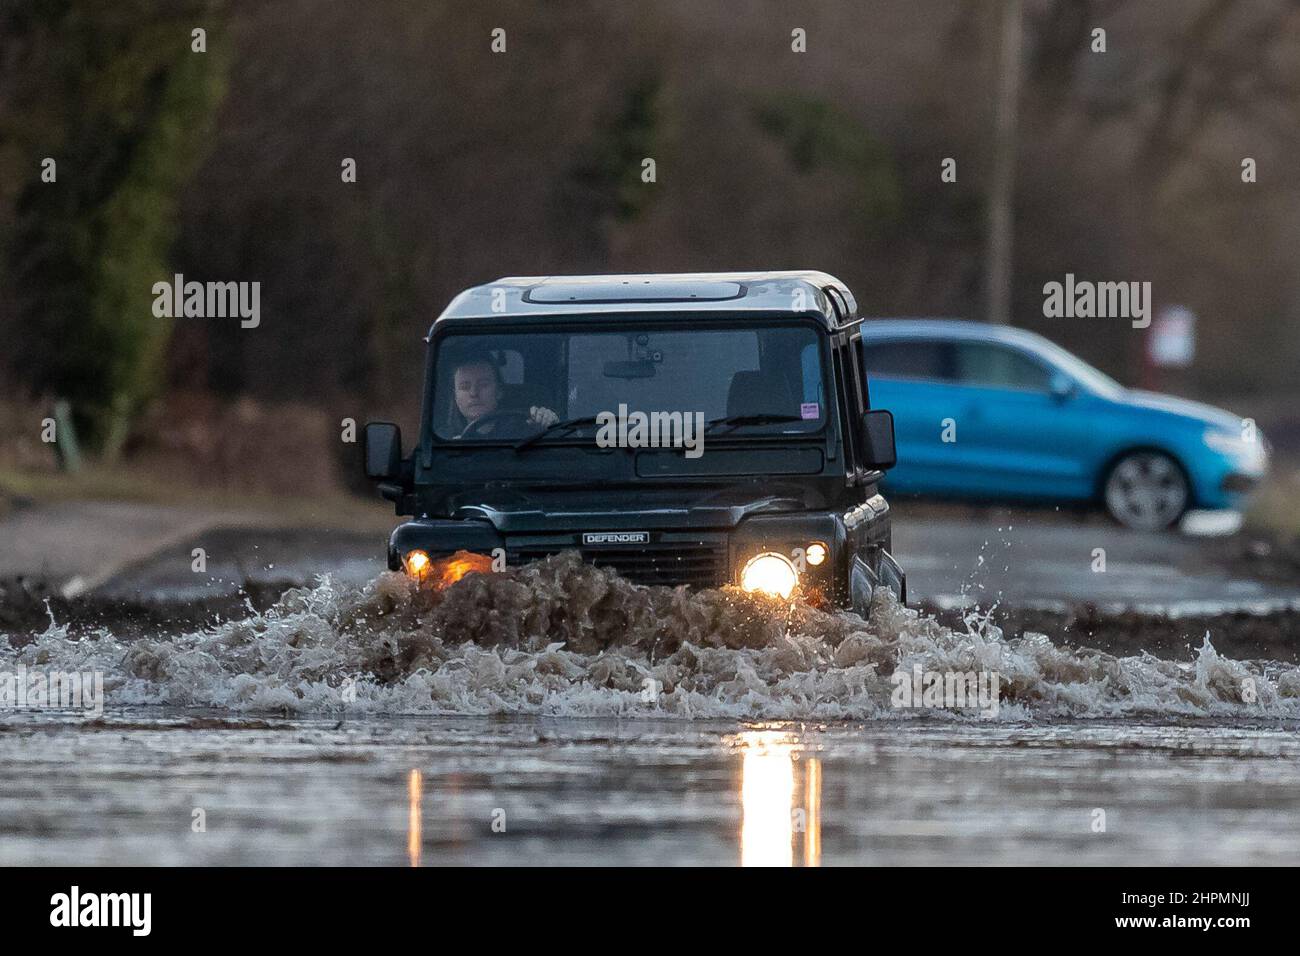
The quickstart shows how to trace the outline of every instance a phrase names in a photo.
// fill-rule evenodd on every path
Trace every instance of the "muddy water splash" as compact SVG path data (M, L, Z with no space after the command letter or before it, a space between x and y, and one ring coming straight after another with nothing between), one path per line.
M1009 641L990 622L971 616L964 631L949 629L881 594L866 617L786 606L729 589L703 592L640 587L564 554L518 570L468 577L440 593L415 588L402 574L385 573L362 588L329 583L289 591L266 613L180 636L123 642L105 630L76 640L56 623L25 648L0 650L0 670L22 663L33 669L103 671L108 705L197 705L244 711L672 716L786 719L909 718L921 713L976 720L975 712L901 711L890 706L893 671L993 672L999 675L1000 719L1137 715L1300 717L1300 669L1265 661L1233 661L1217 655L1207 634L1194 662L1178 663L1147 655L1117 657L1096 651L1062 648L1036 633Z

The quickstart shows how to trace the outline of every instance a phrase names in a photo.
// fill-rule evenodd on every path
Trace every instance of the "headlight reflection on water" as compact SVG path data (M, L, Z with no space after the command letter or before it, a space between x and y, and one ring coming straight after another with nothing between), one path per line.
M757 866L821 866L821 761L803 754L797 735L777 730L747 730L730 739L741 752L740 792L742 817L740 836L741 866ZM422 825L423 776L419 770L411 769L407 778L408 816L406 849L410 867L420 867L423 846Z
M422 840L421 824L422 778L420 771L413 769L409 773L408 786L408 835L407 850L410 867L420 867Z
M742 824L740 836L741 866L791 866L795 864L797 846L801 845L803 866L820 866L821 763L815 758L798 759L797 736L779 731L753 730L742 732L736 739L742 754L741 779Z

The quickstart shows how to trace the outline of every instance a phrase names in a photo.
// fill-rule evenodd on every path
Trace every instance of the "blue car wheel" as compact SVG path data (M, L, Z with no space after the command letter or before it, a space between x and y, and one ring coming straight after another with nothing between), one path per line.
M1127 527L1148 531L1165 529L1175 523L1187 509L1190 499L1190 488L1186 473L1176 460L1164 453L1153 451L1138 451L1125 454L1112 466L1105 481L1104 498L1107 509L1114 519Z

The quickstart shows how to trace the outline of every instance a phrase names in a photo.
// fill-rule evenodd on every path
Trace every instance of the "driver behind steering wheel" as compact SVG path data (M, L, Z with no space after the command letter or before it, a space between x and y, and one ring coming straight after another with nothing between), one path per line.
M458 412L465 420L464 429L455 437L489 436L508 423L504 416L509 410L501 410L500 404L505 385L499 367L488 358L474 357L458 363L453 372L455 405ZM557 413L543 406L531 406L526 412L518 411L518 416L535 425L545 427L559 420ZM503 415L500 421L487 421L491 416Z

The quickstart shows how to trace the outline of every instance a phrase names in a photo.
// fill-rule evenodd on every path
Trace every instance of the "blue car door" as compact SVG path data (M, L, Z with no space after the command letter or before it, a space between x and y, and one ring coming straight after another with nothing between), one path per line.
M967 492L995 497L1048 497L1087 498L1093 491L1093 476L1098 434L1088 395L1073 385L1073 381L1040 358L1007 344L972 340L954 342L955 379L954 394L955 444L963 448L961 482Z
M896 492L938 494L955 490L960 482L960 474L970 466L961 459L969 450L945 439L952 411L956 407L960 391L954 381L954 349L949 341L912 338L889 340L871 340L864 336L862 360L867 371L870 407L887 409L893 414L898 462L886 477L885 487Z

